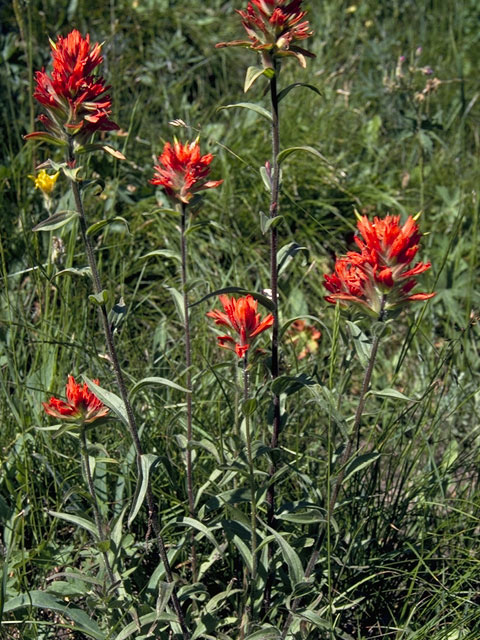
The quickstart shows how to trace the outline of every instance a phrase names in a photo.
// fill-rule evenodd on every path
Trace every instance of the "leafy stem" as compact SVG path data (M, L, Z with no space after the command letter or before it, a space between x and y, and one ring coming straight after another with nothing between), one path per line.
M84 469L88 488L92 501L95 522L98 533L100 545L106 541L105 529L100 512L95 488L92 476L88 451L85 425L81 425L80 436L82 459ZM111 585L115 585L115 579L112 568L110 564L107 551L102 548L101 551L104 561L107 574Z
M136 452L137 472L140 480L142 476L141 458L143 453L138 430L133 410L128 395L122 370L120 366L107 311L106 305L102 302L98 305L99 313L105 337L108 352L114 371L118 389L126 409L129 430ZM87 232L87 221L78 182L70 177L69 179L79 219L80 230L86 254L92 277L94 293L98 296L102 291L101 282L92 245ZM174 581L159 523L158 512L151 488L150 478L147 482L146 498L149 516L155 536L159 554L165 569L166 578L170 584ZM171 596L171 601L181 627L184 640L188 640L190 634L187 628L176 590L174 589ZM73 145L73 138L70 136L67 159L69 167L74 167L76 160Z
M191 386L191 344L188 303L187 278L187 242L186 237L187 205L183 202L181 205L181 281L183 301L184 321L185 351L186 376L185 383L188 393L186 394L187 422L186 475L187 473L187 489L189 513L190 517L195 518L195 500L193 484L192 452L191 448L192 438L192 409ZM197 579L197 563L196 550L193 529L191 535L191 543L192 577L194 583Z

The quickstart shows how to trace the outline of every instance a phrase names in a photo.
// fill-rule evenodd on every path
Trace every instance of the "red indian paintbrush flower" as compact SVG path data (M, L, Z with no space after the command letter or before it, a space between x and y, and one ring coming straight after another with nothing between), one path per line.
M47 414L56 418L69 422L80 424L88 424L106 416L110 410L88 388L87 384L78 384L73 376L69 375L66 387L66 394L67 402L51 396L49 402L42 403ZM93 380L94 384L99 384L99 380Z
M274 318L272 314L268 314L262 321L260 315L257 311L258 302L249 294L247 296L236 299L234 297L230 298L226 295L220 295L219 299L226 313L216 310L209 311L206 315L214 319L217 325L224 325L238 334L239 342L228 335L217 337L219 346L227 349L234 350L239 357L243 357L248 350L255 337L273 325Z
M303 19L307 13L301 9L302 0L249 0L246 10L237 10L242 19L243 26L247 32L249 40L240 40L218 43L215 47L244 46L256 51L268 53L272 56L295 56L302 66L306 66L305 56L315 57L314 54L296 45L297 41L304 40L312 35L308 21Z
M358 305L377 316L384 310L399 308L409 302L431 299L436 293L409 293L417 284L415 277L430 268L430 263L417 262L413 267L408 267L417 253L421 236L416 220L410 216L404 224L400 225L400 216L388 215L383 219L376 217L370 222L366 216L359 217L357 225L362 237L356 237L355 241L361 252L349 252L343 257L336 259L335 272L331 275L324 275L324 286L332 294L324 298L329 302L342 304L346 306L350 303Z
M110 119L111 109L111 99L107 92L109 87L105 85L103 78L93 76L94 69L104 60L101 54L101 45L97 43L91 46L89 34L84 38L75 28L65 38L58 36L56 43L51 40L53 67L51 75L46 74L45 69L36 72L34 96L47 110L48 115L40 115L39 119L50 134L60 141L65 140L65 136L79 136L83 141L96 131L106 131L120 128ZM32 138L46 136L41 132L33 132L25 137Z
M210 165L214 156L210 154L201 155L198 139L192 142L183 144L176 140L172 146L168 141L164 146L162 153L158 158L158 165L154 166L154 177L150 180L151 184L162 186L169 198L187 204L198 191L216 187L221 184L224 180L212 181L206 180L210 171Z

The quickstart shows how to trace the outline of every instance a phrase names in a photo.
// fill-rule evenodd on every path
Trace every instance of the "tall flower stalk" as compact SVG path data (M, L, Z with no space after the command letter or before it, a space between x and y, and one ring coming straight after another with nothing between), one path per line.
M277 83L280 70L280 61L286 57L295 57L302 67L306 66L305 57L315 57L312 53L299 46L298 42L305 40L312 35L306 13L302 8L302 0L249 0L246 10L237 10L249 39L218 43L216 47L243 46L261 54L263 71L254 69L254 79L263 73L269 80L270 89L272 157L267 169L269 183L271 188L269 211L270 223L270 288L274 307L273 312L274 320L272 330L271 361L272 383L279 377L279 323L277 254L278 250L278 234L275 222L279 209L280 175L278 158L280 150L280 133L278 87ZM275 483L273 479L276 469L274 458L269 470L270 480L267 492L267 525L275 529ZM278 447L281 419L279 394L273 393L272 399L273 407L272 431L270 445L273 452ZM264 609L268 610L273 577L270 572L265 590ZM247 71L246 90L253 84Z
M192 453L193 430L192 421L191 341L188 290L188 252L186 232L188 220L187 207L195 195L200 191L218 186L222 181L211 181L207 180L210 169L209 165L213 159L213 154L201 155L198 139L190 143L183 144L176 140L173 145L167 142L154 168L154 176L150 182L154 185L162 187L168 197L179 210L181 218L180 234L181 256L181 286L182 290L186 372L185 376L187 421L186 474L189 516L195 518L195 498L193 474ZM198 575L196 549L193 530L191 536L192 579L195 583Z
M81 385L76 382L74 377L69 375L66 387L66 401L53 397L47 402L42 403L46 413L70 425L72 429L80 429L80 438L82 461L88 488L92 502L92 507L102 555L109 581L112 587L116 582L107 552L102 544L106 541L105 525L101 516L89 461L86 432L88 426L106 419L110 410L91 392L86 384ZM98 384L98 380L93 381Z
M66 147L66 167L64 171L68 177L79 219L80 230L93 282L93 289L98 306L98 310L105 337L107 349L115 375L118 390L126 410L128 427L136 452L137 471L140 482L143 475L141 461L143 451L133 409L129 399L110 324L103 290L94 252L87 231L88 227L77 175L77 153L84 150L92 135L98 131L118 130L118 125L110 120L111 104L103 79L93 75L95 68L102 62L101 47L98 43L91 46L89 36L83 38L77 30L73 30L65 39L59 36L56 42L51 41L53 64L53 70L50 76L43 70L37 73L34 97L46 108L47 114L38 118L48 132L34 132L25 137L51 142ZM157 508L148 477L147 481L146 498L150 521L153 529L160 558L164 566L167 582L174 583L173 577L161 531ZM190 637L175 587L170 598L179 622L184 640Z
M353 307L383 324L389 313L417 301L424 301L434 297L436 293L410 293L417 284L416 277L430 268L430 263L417 262L414 266L410 266L418 251L421 235L415 219L410 216L402 226L399 216L388 215L383 219L376 217L371 221L365 216L358 216L357 227L360 234L354 238L359 251L351 251L336 260L334 274L324 275L324 285L330 294L324 298L327 302L345 307ZM325 535L329 536L332 516L343 484L348 464L355 454L354 447L359 438L362 417L376 359L381 335L381 327L374 335L355 414L353 427L338 465L339 470L331 489L327 505L327 527L320 530L305 571L305 580L309 579L316 565ZM296 611L300 603L300 598L295 598L281 634L282 640L286 638Z
M250 601L249 612L245 617L253 622L256 616L254 609L257 572L257 509L254 462L252 447L251 426L250 417L254 410L249 405L250 398L248 356L252 343L258 335L274 325L274 316L270 313L262 320L260 315L257 311L258 304L251 294L237 299L230 298L226 295L220 295L219 299L225 311L213 310L208 312L207 316L215 320L217 325L226 327L235 336L227 335L216 336L219 346L235 352L238 357L242 359L243 369L243 408L248 469L251 505L251 554L252 560L249 595Z

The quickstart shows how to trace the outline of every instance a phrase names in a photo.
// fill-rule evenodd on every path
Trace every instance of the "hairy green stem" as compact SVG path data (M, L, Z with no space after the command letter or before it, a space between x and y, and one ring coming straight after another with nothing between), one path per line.
M256 508L256 496L254 467L252 451L250 415L249 408L245 412L245 433L249 474L250 493L251 503L251 544L252 566L250 580L250 606L252 614L251 621L254 621L255 582L256 584L257 566L256 552L257 546L256 517L257 517ZM246 351L243 360L244 394L244 402L249 399L249 385L248 356Z
M342 486L346 471L347 465L351 458L353 447L359 435L360 426L366 400L366 396L370 383L376 359L380 338L380 334L376 333L373 339L371 350L364 376L357 407L355 414L353 428L344 451L339 462L339 473L333 486L332 492L327 507L327 520L326 527L320 531L315 542L314 548L306 568L304 579L308 580L316 564L325 535L330 528L331 518L338 499L339 493ZM281 634L281 640L285 640L292 622L295 613L300 603L301 598L295 598ZM385 297L383 298L379 318L380 322L384 320L384 311Z
M278 215L279 187L280 183L278 158L280 146L277 80L278 68L273 62L275 74L270 80L270 90L272 123L271 127L272 149L271 183L270 219L274 219ZM270 233L270 283L272 300L274 307L273 314L271 362L272 381L279 377L279 358L278 351L279 331L278 308L278 268L277 263L278 237L276 225L272 223ZM273 393L273 418L271 444L271 450L277 449L280 429L280 399L278 394ZM275 528L275 484L272 480L269 484L266 496L267 504L267 523L269 527ZM263 607L264 612L268 611L270 605L271 591L273 584L273 572L269 570L265 587ZM269 471L270 479L275 474L276 468L275 462L272 462ZM269 560L271 561L273 552L270 545L269 550Z
M186 377L185 384L188 391L186 395L187 421L187 438L186 461L187 489L189 512L190 518L195 518L195 499L193 483L192 452L191 448L192 438L192 408L191 385L191 344L188 301L187 280L187 244L186 235L187 207L185 203L181 203L181 280L183 300L184 322L185 350ZM191 545L192 577L194 583L197 579L197 560L194 533L192 529L191 534Z
M101 323L103 328L108 352L114 371L118 389L125 406L128 422L129 431L135 448L137 469L139 481L142 476L141 457L143 453L133 409L129 399L122 370L120 366L106 307L103 302L98 306ZM92 245L87 232L87 222L79 187L77 180L69 179L79 217L79 225L93 282L94 294L100 294L102 290L100 278ZM169 584L174 581L161 531L157 509L152 492L150 478L147 482L146 498L149 517L155 536L159 555L164 566L166 577ZM188 640L190 636L175 588L171 596L172 605L177 615L184 640ZM70 138L67 160L70 167L75 166L75 156L73 148L73 139Z
M89 459L86 435L86 430L85 426L82 426L80 432L81 451L86 478L89 492L92 499L92 504L95 522L98 532L100 544L106 540L105 529L100 512L95 488L92 477ZM115 584L115 579L108 557L108 553L102 549L101 552L104 560L105 566L109 580L112 586Z

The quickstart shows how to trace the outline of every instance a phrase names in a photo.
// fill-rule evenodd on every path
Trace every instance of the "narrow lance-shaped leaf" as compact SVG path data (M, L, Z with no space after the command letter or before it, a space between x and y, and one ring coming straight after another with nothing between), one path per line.
M245 108L254 112L260 115L266 119L270 122L272 122L272 117L269 111L263 107L259 105L252 103L246 103L242 102L242 103L231 104L220 107L217 109L220 110L229 109L238 107L239 108Z
M158 456L149 453L141 455L141 470L142 476L138 481L132 505L127 524L130 528L144 501L149 481L149 473L160 460Z

